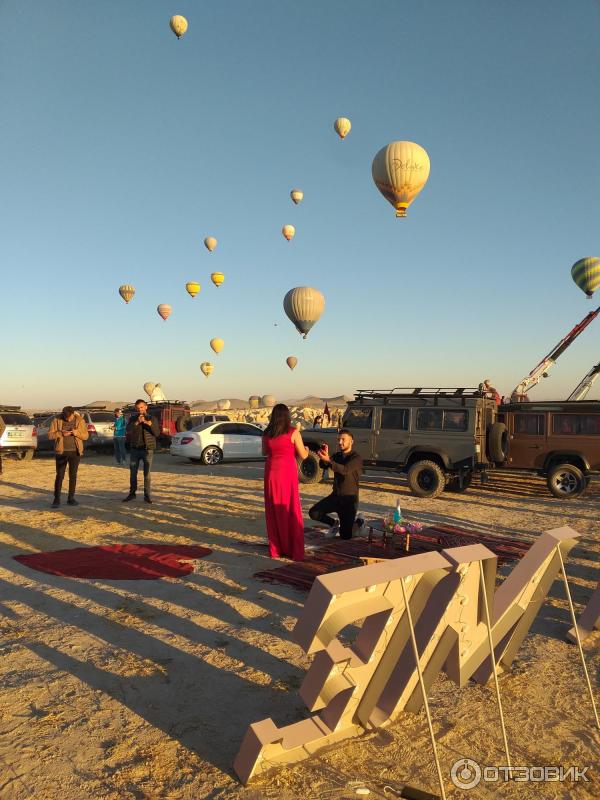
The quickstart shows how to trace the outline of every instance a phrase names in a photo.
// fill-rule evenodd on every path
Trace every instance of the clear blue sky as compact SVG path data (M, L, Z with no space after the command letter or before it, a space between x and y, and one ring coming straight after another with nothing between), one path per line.
M280 398L351 392L357 387L407 385L474 385L487 376L505 393L594 305L571 283L570 266L580 257L600 254L600 107L598 103L598 39L600 3L593 0L468 0L416 2L405 0L270 0L215 2L143 0L89 2L6 0L0 3L0 217L1 313L0 401L33 406L136 397L144 381L161 381L169 396L194 400L272 392ZM431 180L402 221L371 183L371 160L379 148L396 138L417 141L431 154ZM600 356L600 318L563 357L535 396L563 398ZM283 314L282 299L288 288L307 283L326 294L326 313L304 342ZM188 16L189 32L178 42L167 23L174 12ZM343 143L332 131L333 120L341 114L352 119L352 131ZM136 285L136 298L127 307L116 293L121 282ZM190 278L201 281L202 293L192 301L183 288ZM173 316L164 323L154 311L160 302L173 304ZM297 237L288 245L279 231L288 222L296 225ZM207 342L216 335L226 341L224 352L215 357ZM219 291L210 283L209 273L219 268L227 277ZM218 250L209 255L201 241L210 233L219 239ZM198 370L203 359L217 365L208 381ZM297 208L288 197L293 186L306 192ZM292 374L283 361L293 353L300 361Z

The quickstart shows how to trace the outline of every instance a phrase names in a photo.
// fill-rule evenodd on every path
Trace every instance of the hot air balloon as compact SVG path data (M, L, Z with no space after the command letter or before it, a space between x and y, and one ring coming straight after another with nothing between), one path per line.
M157 311L164 321L171 315L172 311L172 307L168 304L161 304L157 306Z
M200 283L193 281L189 281L191 282L187 282L185 288L189 295L193 298L198 294L201 288Z
M298 362L298 358L294 356L290 356L286 358L286 362L290 370L294 370Z
M128 304L131 300L135 294L135 288L131 285L123 285L119 287L119 293L123 300Z
M344 139L351 130L351 123L349 119L344 117L340 117L334 121L334 130L337 132L341 139Z
M292 189L290 193L291 198L295 204L299 204L302 200L304 195L302 190L298 189Z
M204 243L205 247L210 251L208 252L213 252L217 246L217 240L215 237L209 236L204 239Z
M268 408L272 408L276 403L276 398L272 395L264 395L261 399L261 406Z
M170 20L170 25L171 29L179 40L186 32L188 27L188 23L185 17L178 15L173 15Z
M298 331L306 338L308 333L321 316L325 307L325 299L322 293L317 289L310 287L297 287L290 290L285 296L283 303L284 310L289 319L292 321Z
M426 184L430 171L430 161L427 152L420 145L406 141L395 141L382 148L375 156L372 163L372 174L375 184L384 197L395 207L397 217L405 217L407 209Z
M586 295L589 300L600 285L600 258L594 257L587 257L577 261L571 268L571 272L572 278L575 283Z
M210 346L216 354L220 353L224 346L224 340L218 338L214 338L210 340Z
M282 229L282 233L286 240L289 241L295 236L295 227L289 224L285 224Z
M224 282L225 277L223 273L221 272L212 272L210 278L211 276L211 280L217 288Z
M260 397L255 395L251 396L250 396L248 401L250 409L255 409L259 407L260 401Z
M219 410L227 410L231 408L231 401L227 399L222 399L217 402L217 406Z
M209 362L203 362L200 366L200 368L204 375L207 377L213 372L214 368L213 364Z
M144 383L143 388L145 393L149 396L151 396L155 388L155 384L150 382L146 382L148 383Z

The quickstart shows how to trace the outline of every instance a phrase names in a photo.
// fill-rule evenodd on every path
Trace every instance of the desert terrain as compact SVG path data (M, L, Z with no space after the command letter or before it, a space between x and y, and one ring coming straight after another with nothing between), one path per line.
M306 595L288 586L263 583L252 577L257 570L274 566L265 549L261 463L227 464L208 469L162 453L156 457L153 475L154 505L120 503L128 488L128 473L109 456L86 455L79 468L78 508L50 509L54 462L50 455L27 462L8 462L0 482L0 793L1 800L129 800L166 798L170 800L288 798L352 798L364 787L372 797L396 797L405 782L437 793L425 714L403 714L388 728L342 744L301 764L282 769L243 788L231 768L248 723L271 716L279 726L308 716L297 691L310 661L289 636ZM599 797L598 755L600 748L576 647L564 640L571 621L562 585L557 581L517 656L512 672L501 677L509 743L515 765L590 765L589 783L481 784L466 794L451 788L450 768L459 757L471 757L485 766L505 763L492 687L471 683L461 691L443 675L437 679L430 701L448 797L591 798ZM540 479L496 479L487 486L429 501L411 497L401 477L369 472L363 482L361 509L369 516L391 511L399 494L408 519L425 523L444 522L532 542L543 530L570 524L582 537L566 562L576 608L580 612L600 577L600 485L594 482L584 497L565 504L551 497ZM36 572L14 560L13 555L88 545L129 542L199 544L213 550L186 578L139 581L75 580ZM584 642L588 665L597 699L600 674L600 632ZM301 489L304 510L331 489L326 483Z

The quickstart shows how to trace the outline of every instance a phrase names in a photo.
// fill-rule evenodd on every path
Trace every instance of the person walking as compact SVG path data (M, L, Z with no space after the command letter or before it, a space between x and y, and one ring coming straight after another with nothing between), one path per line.
M303 442L300 431L292 427L290 410L285 404L276 404L273 409L270 420L262 439L262 451L266 459L264 478L264 496L266 525L271 559L283 557L299 561L304 560L304 526L299 494L298 475L296 457L303 459L307 457L309 453Z
M338 435L338 452L330 456L327 444L323 444L322 448L318 452L318 456L333 472L333 493L318 502L309 510L310 519L323 522L330 526L330 530L324 535L328 538L334 537L339 533L341 539L351 539L358 507L359 493L359 482L363 469L363 461L360 455L353 450L354 439L350 430L342 428ZM333 512L338 514L339 524L329 515ZM359 527L364 523L362 519L357 520Z
M135 499L137 490L137 480L140 461L143 463L144 485L144 501L152 504L151 493L151 470L157 439L160 434L160 428L157 418L147 414L148 406L144 400L138 399L135 404L136 413L132 415L126 427L126 434L129 439L130 447L130 487L128 495L122 501L127 502Z
M89 438L87 426L82 416L76 412L72 406L65 406L60 415L54 418L51 422L47 438L54 441L56 468L56 474L52 507L59 507L63 480L68 466L68 495L67 504L73 506L79 505L75 497L78 467L84 448L83 442Z
M127 424L121 408L116 408L114 412L114 441L113 439L115 457L118 465L126 465L126 449L125 445L126 441L126 426Z

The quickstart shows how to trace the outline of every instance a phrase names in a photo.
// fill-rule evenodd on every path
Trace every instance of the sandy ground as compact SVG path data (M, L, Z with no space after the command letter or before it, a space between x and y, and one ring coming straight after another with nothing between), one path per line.
M120 503L127 489L127 472L106 456L85 457L80 469L79 508L50 509L54 464L50 456L8 465L0 485L0 794L1 800L59 800L158 798L193 800L200 798L357 798L356 788L366 786L374 797L395 797L405 782L437 792L424 713L402 715L391 727L341 745L302 764L283 769L244 788L232 773L232 763L248 724L271 715L280 726L308 715L296 691L310 662L289 636L305 596L291 588L258 583L251 574L272 564L263 548L262 464L232 464L209 469L162 455L155 460L153 505ZM513 764L592 766L589 783L481 784L466 794L450 788L449 769L459 757L471 757L484 766L504 763L492 688L471 684L460 692L444 675L438 678L430 700L449 797L590 798L600 796L598 768L600 737L595 730L576 648L563 640L571 621L561 585L557 582L519 653L512 672L501 679ZM506 480L428 502L413 498L398 477L366 475L361 508L376 515L391 509L399 492L406 512L414 520L453 523L533 540L543 530L568 523L583 535L567 563L574 599L580 611L600 576L600 486L593 484L585 498L566 504L551 498L541 481L522 481L510 492ZM16 553L133 541L202 544L214 549L185 580L119 582L61 579L32 571L12 559ZM595 634L584 645L597 698L600 679L600 634ZM302 491L304 509L330 490L324 484Z

